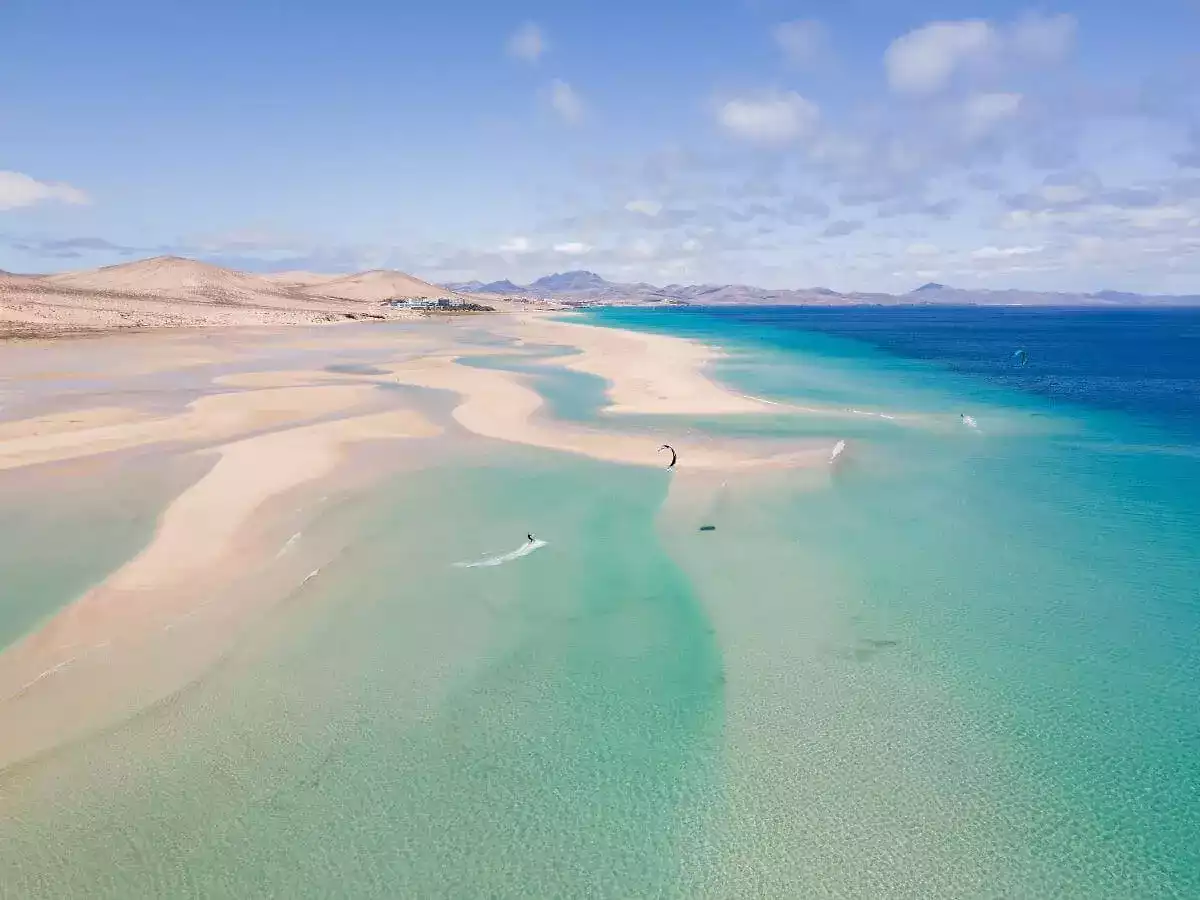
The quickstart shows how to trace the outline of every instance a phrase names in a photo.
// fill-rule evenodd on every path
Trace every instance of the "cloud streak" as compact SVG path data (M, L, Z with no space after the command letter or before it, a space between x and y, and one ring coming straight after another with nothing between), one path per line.
M56 202L74 205L88 204L91 200L84 191L64 182L42 182L25 173L10 171L0 171L0 211L29 207L46 202Z
M118 244L103 238L86 236L61 239L0 237L0 240L17 250L35 258L68 260L81 258L90 253L109 254L125 257L152 252L153 248L137 247Z
M543 32L537 24L529 22L519 27L509 38L506 45L506 51L510 57L529 63L536 63L549 47Z
M820 22L813 20L797 20L777 24L772 30L772 38L783 54L787 62L794 66L807 68L816 65L828 54L828 34L826 29Z
M565 81L556 79L549 87L549 102L551 107L561 120L571 125L579 125L585 117L585 105L579 94Z

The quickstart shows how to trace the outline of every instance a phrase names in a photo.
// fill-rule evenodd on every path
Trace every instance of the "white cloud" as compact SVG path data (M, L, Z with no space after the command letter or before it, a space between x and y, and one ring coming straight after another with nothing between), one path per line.
M1132 227L1140 229L1182 228L1196 228L1196 210L1187 206L1174 204L1165 204L1155 207L1123 210L1116 216L1122 218Z
M1069 183L1055 184L1051 183L1042 186L1036 191L1048 206L1057 207L1068 206L1081 203L1089 199L1095 191L1086 183Z
M567 83L561 80L555 80L550 86L550 102L552 107L565 122L576 124L583 120L584 112L584 104L577 92Z
M1041 252L1044 248L1040 246L1012 246L1006 247L986 246L971 252L970 256L972 260L981 261L1010 259L1016 257L1027 256Z
M909 245L906 249L906 254L911 257L924 258L940 256L941 252L940 248L935 245L927 243L915 243Z
M654 200L637 199L629 201L624 207L628 211L641 214L650 217L657 217L662 210L662 204Z
M506 241L498 248L500 253L517 254L529 253L531 249L531 243L527 237L521 236L515 236L510 238Z
M1077 27L1076 19L1068 14L1045 16L1034 13L1020 18L1009 30L1009 41L1014 52L1032 60L1047 63L1057 62L1067 56L1073 46Z
M867 140L852 135L833 132L826 132L816 137L809 150L809 156L815 162L832 166L853 168L865 164L873 149Z
M55 201L78 205L90 203L88 196L82 191L68 184L59 182L41 182L26 174L12 171L0 171L0 211L31 206L44 201Z
M582 242L574 241L555 244L553 250L557 253L570 256L579 256L587 253L592 248L587 244Z
M891 89L901 93L916 94L934 93L944 88L958 70L986 58L993 53L997 42L996 32L988 22L981 20L966 20L954 22L934 22L899 37L888 48L885 54L885 65Z
M771 92L748 98L736 98L726 101L717 110L718 121L724 129L737 138L767 144L777 144L789 142L812 132L819 118L819 109L815 104L794 92Z
M507 51L510 56L532 63L536 63L547 48L547 44L544 34L536 23L529 22L521 26L510 37L507 43Z
M1009 92L975 93L966 100L963 108L964 130L969 137L980 137L990 132L1000 123L1017 115L1023 100L1022 94Z
M828 41L826 28L820 23L814 20L799 20L777 24L772 31L773 38L791 64L802 66L814 65L824 55Z
M1033 13L1024 16L1010 24L998 26L983 20L940 21L927 24L896 39L886 51L884 60L890 86L896 92L916 95L936 93L946 87L957 74L965 71L986 69L989 65L1011 70L1031 63L1052 64L1063 60L1073 48L1077 25L1075 18L1069 14L1045 15Z

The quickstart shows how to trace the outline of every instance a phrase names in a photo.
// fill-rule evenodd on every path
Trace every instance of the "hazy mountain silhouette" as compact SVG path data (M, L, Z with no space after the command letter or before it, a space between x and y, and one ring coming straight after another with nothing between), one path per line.
M652 284L611 282L593 272L578 270L545 276L524 287L506 279L485 284L477 281L445 284L447 289L467 293L481 293L515 297L547 297L578 305L595 304L752 305L948 305L1077 306L1137 306L1200 305L1200 296L1149 295L1105 290L1093 293L1077 292L1045 292L1010 289L961 289L934 282L924 284L907 293L893 294L878 292L838 292L825 287L790 289L768 289L745 285L694 285L672 284L660 287Z

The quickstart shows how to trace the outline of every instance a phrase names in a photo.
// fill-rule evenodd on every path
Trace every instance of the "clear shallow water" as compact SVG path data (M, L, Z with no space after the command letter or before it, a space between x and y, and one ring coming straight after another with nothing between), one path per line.
M606 386L602 378L585 373L577 372L554 365L556 356L564 355L564 351L548 352L519 357L508 355L487 356L482 355L461 359L462 364L476 368L491 369L529 376L535 390L541 395L550 416L560 421L594 422L600 410L605 404Z
M670 426L750 434L824 434L849 440L836 472L705 482L474 440L430 471L402 476L341 507L302 539L346 549L239 644L212 674L134 721L0 776L0 896L843 897L1191 897L1200 893L1200 717L1196 603L1199 466L1190 429L1171 416L1058 401L1013 383L1002 365L992 374L908 345L943 341L953 325L889 310L855 324L860 312L766 322L689 310L602 312L598 320L703 337L730 350L718 372L748 394L919 416L908 422L828 415L677 422ZM582 420L594 414L594 385L548 373L535 386L562 393L555 411ZM462 570L452 563L510 551L531 531L549 545L504 566ZM978 357L1008 359L1011 334ZM977 416L979 432L961 427L961 411ZM963 334L987 331L968 316ZM342 353L338 365L372 364Z
M828 401L940 412L952 427L959 408L977 415L981 432L878 429L850 443L851 469L826 492L813 492L774 516L773 531L793 534L804 551L841 565L846 597L889 626L924 674L953 697L964 728L994 757L988 766L1004 789L992 808L1033 855L997 881L1019 895L1056 891L1076 896L1194 896L1200 889L1200 643L1200 406L1200 360L1195 337L1200 318L1194 311L1110 314L971 310L611 311L599 315L601 322L659 329L724 342L734 355L721 371L746 387L780 398L808 399L811 382L825 386ZM1029 348L1029 366L1013 372L1012 347ZM1054 373L1047 394L1043 364Z
M246 637L213 675L119 729L9 773L3 778L0 853L7 873L0 892L12 896L562 896L651 896L667 894L679 880L679 834L703 818L721 731L722 675L713 635L685 579L657 546L655 518L669 482L663 472L608 466L500 447L483 467L466 462L398 481L331 526L350 538L345 551L260 630ZM509 565L472 571L453 567L453 561L513 546L530 530L555 537L546 548Z
M145 456L135 460L105 460L81 466L51 466L34 475L18 469L0 473L0 649L18 640L137 553L154 533L157 517L175 495L209 465L203 460L178 461Z

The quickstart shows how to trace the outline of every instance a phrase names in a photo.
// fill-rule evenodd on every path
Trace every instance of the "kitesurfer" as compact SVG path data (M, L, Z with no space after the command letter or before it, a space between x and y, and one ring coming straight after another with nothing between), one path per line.
M528 542L532 544L535 540L533 535L531 533L527 533L527 538Z

